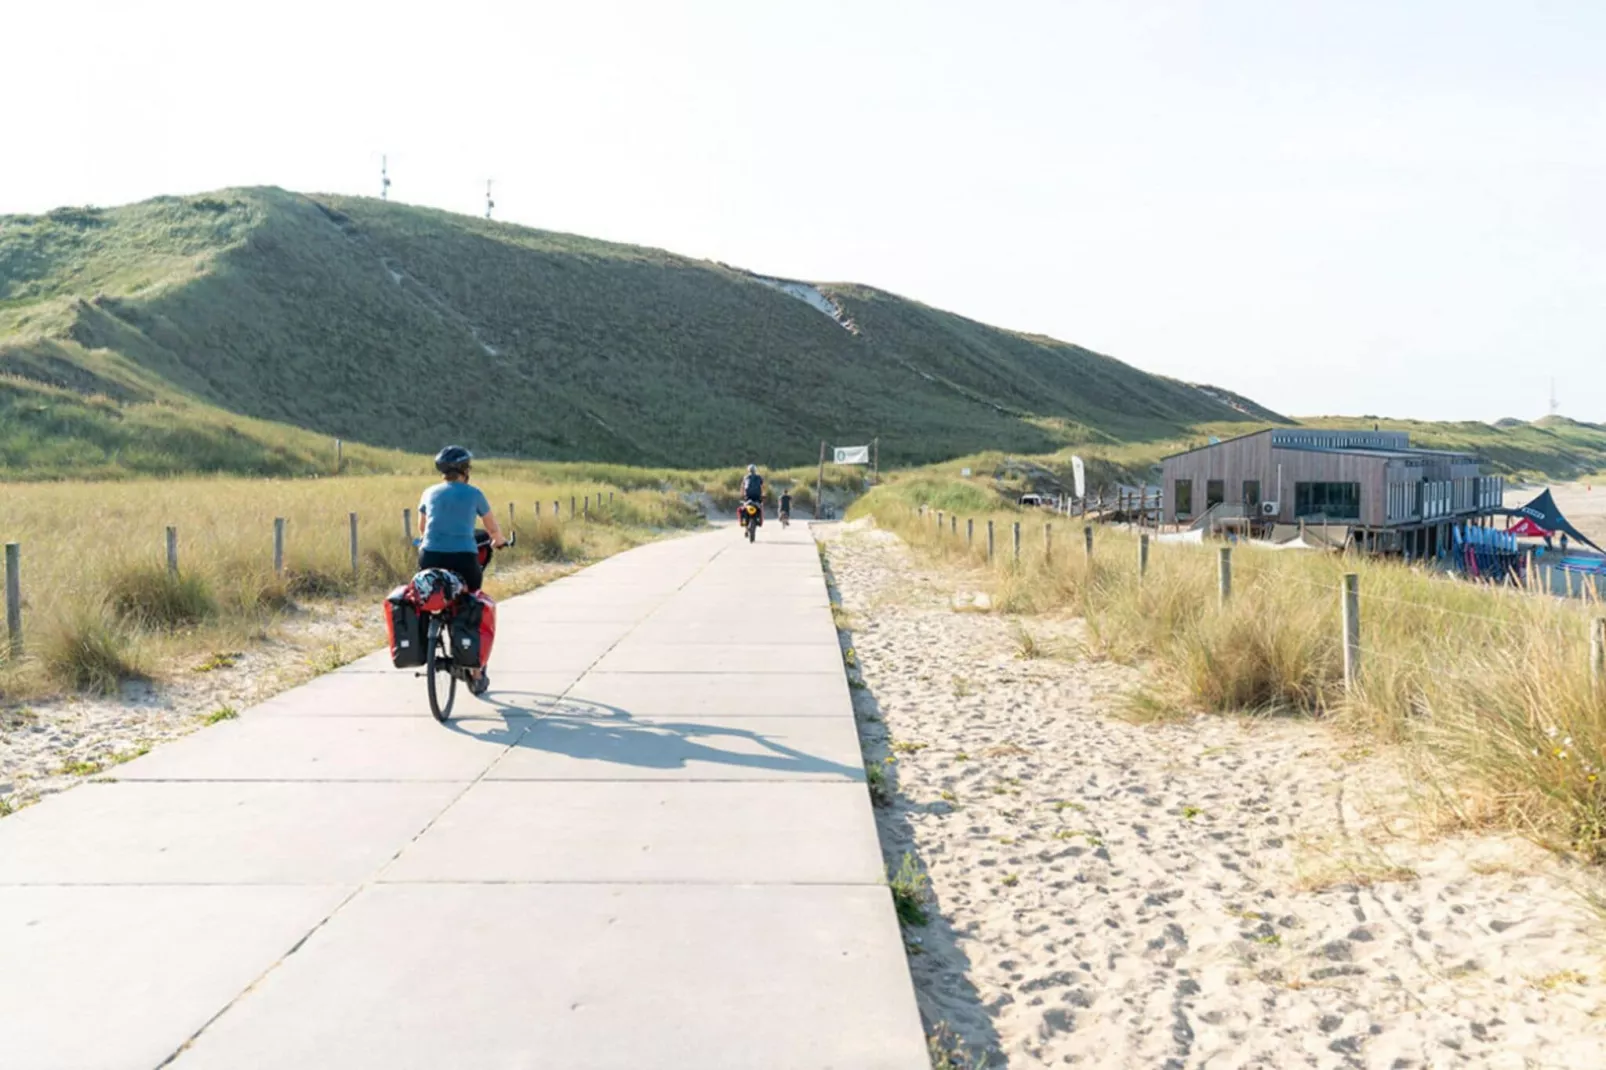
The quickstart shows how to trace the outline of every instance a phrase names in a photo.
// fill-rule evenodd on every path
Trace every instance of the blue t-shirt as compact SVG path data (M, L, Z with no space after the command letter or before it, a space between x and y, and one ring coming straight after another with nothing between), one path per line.
M481 489L464 482L443 482L431 486L423 493L419 506L420 513L428 519L421 549L445 553L476 553L475 531L477 518L489 514L492 509Z

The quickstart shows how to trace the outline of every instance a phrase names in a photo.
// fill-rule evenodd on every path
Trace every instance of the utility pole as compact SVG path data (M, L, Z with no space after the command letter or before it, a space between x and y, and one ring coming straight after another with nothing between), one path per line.
M381 194L382 200L388 200L388 191L391 185L391 181L388 175L388 157L382 154L382 170L381 181L382 189Z
M815 520L821 519L823 490L823 470L825 461L826 443L822 439L820 447L815 502Z
M1560 408L1556 386L1556 380L1552 376L1551 383L1549 407L1550 413L1552 416L1559 414Z
M487 179L485 218L488 220L492 218L492 213L495 205L492 196L492 180Z
M872 479L872 485L878 485L879 481L879 436L873 437L872 448L872 466L873 470Z

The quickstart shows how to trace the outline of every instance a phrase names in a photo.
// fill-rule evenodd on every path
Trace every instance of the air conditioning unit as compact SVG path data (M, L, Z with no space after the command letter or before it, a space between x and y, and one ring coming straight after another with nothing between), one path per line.
M1280 503L1275 501L1263 501L1260 506L1261 516L1269 518L1273 518L1280 515Z

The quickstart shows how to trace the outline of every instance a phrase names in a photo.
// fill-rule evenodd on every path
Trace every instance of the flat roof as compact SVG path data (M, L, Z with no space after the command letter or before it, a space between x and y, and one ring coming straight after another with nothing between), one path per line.
M1356 455L1397 460L1461 460L1480 465L1487 462L1474 453L1407 446L1325 445L1301 442L1280 442L1273 440L1273 449ZM1162 462L1255 437L1280 432L1296 432L1300 429L1278 428L1267 428L1217 442L1211 442L1163 457ZM1381 434L1376 432L1317 429L1310 429L1312 435L1328 434L1333 437ZM1386 434L1404 436L1404 432Z

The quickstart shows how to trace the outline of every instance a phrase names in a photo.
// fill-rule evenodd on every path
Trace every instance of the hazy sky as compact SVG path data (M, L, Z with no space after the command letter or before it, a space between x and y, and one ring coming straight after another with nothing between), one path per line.
M667 2L382 3L359 0L257 4L4 0L0 213L250 184L377 195L380 153L388 153L395 199L478 213L491 176L501 219L645 244L800 278L867 282L985 321L1071 340L1157 372L1227 386L1288 412L1484 418L1541 416L1555 375L1567 415L1606 421L1606 9L1602 0L1259 0Z

